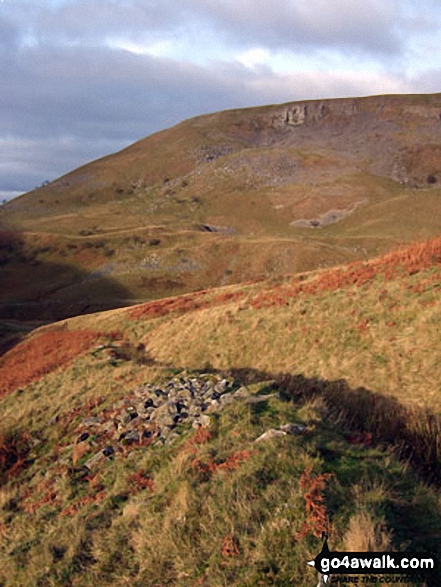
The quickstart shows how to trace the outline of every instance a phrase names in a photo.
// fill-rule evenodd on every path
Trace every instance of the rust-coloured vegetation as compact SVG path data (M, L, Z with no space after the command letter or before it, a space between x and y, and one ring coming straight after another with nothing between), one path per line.
M61 500L57 494L54 480L40 482L33 491L28 491L23 497L23 510L27 513L34 513L42 507L46 505L51 505L61 507ZM42 496L35 501L28 499L33 495L40 494Z
M204 444L209 441L212 437L211 433L206 429L208 428L200 427L199 427L189 441L189 443L198 444Z
M222 541L221 550L221 555L224 557L236 557L240 554L238 542L234 535L230 534L223 537Z
M78 511L85 506L89 504L97 503L103 500L106 494L105 490L101 490L94 494L88 495L81 498L77 501L61 511L59 515L62 516L72 516Z
M218 471L230 471L238 469L242 464L242 463L250 458L251 454L248 450L235 452L224 460L219 462L213 461L206 462L200 459L196 456L192 462L191 467L201 474L201 480L206 481L210 478L212 474Z
M148 489L153 493L155 490L155 485L153 479L148 474L145 470L140 470L127 478L127 483L131 494L135 494L143 490Z
M137 306L129 311L129 315L132 319L155 318L166 316L173 313L182 314L202 309L210 308L231 302L243 298L245 294L242 292L225 292L212 297L205 291L197 292L192 294L150 302Z
M94 475L87 475L84 479L88 484L87 488L88 492L86 496L81 497L69 506L60 512L60 516L71 516L88 504L93 504L101 502L106 496L106 491L103 484L101 483L99 474Z
M43 376L68 363L77 356L90 348L99 336L96 332L84 330L85 331L53 331L45 332L28 340L17 346L6 354L0 362L0 396L9 393L38 379Z
M294 278L290 284L278 285L268 290L258 293L250 302L251 306L256 309L287 305L290 298L297 297L300 293L312 295L322 292L343 289L353 286L360 287L380 276L387 280L395 279L401 274L412 275L431 267L441 265L441 238L436 238L396 250L370 261L349 263L346 267L332 269L318 274L316 278L307 282L303 282L303 278Z
M311 468L307 467L300 477L300 486L304 493L306 513L306 519L303 523L298 535L299 539L310 533L317 537L321 537L322 532L329 532L329 521L326 507L324 500L323 492L326 487L326 482L334 475L330 473L326 473L313 476Z

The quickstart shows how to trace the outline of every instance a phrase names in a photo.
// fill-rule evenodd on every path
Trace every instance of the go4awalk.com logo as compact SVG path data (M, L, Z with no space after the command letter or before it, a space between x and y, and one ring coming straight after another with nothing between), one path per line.
M330 551L328 545L328 536L323 532L323 546L321 551L308 565L312 566L322 575L318 585L325 585L334 580L330 580L331 575L339 576L338 581L360 585L368 583L381 584L396 584L408 582L416 583L436 576L439 572L437 557L434 553L422 553L364 552L344 552ZM341 575L347 576L344 582Z

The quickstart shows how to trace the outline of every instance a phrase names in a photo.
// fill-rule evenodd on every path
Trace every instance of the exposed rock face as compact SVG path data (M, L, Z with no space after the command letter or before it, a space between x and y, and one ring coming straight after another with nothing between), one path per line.
M348 117L352 117L358 113L358 107L356 101L346 100L343 101L335 100L330 103L323 101L308 102L304 104L300 103L287 105L274 126L279 128L284 125L292 127L296 127L301 126L307 123L317 122L327 117L333 117L337 118Z
M287 110L286 117L286 124L293 126L298 126L304 124L307 116L307 105L294 106L291 110Z
M329 106L323 102L312 102L305 104L296 104L288 107L285 116L285 123L290 126L300 126L304 124L308 121L317 121L327 116L330 112L330 106ZM332 108L339 114L351 115L356 113L356 105L350 103L341 108Z

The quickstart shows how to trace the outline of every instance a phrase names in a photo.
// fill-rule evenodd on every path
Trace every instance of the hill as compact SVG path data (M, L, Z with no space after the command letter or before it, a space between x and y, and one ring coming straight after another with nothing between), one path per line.
M328 531L333 550L374 551L437 551L440 540L441 427L439 393L440 369L439 352L441 240L437 238L372 259L334 268L214 289L65 320L35 330L0 359L0 409L2 416L0 451L0 582L6 587L26 585L51 586L128 585L141 586L310 585L317 581L316 572L305 564L321 550L321 531ZM439 586L439 573L425 581L429 587Z
M439 234L441 160L440 156L441 94L310 101L221 112L191 119L140 141L115 154L93 162L0 207L2 281L0 314L9 337L22 328L22 321L37 318L44 322L214 287L335 265L384 253L395 246Z

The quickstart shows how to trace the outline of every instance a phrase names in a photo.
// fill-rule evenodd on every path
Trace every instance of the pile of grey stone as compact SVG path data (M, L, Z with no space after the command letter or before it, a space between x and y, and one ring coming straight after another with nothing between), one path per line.
M261 402L279 394L253 394L245 387L241 387L232 377L222 377L217 374L203 373L196 375L183 375L171 379L163 385L143 384L133 389L119 401L109 408L103 409L100 415L83 419L77 429L74 443L66 448L66 460L73 460L73 464L83 463L81 468L86 471L94 471L108 460L119 454L126 454L135 448L168 445L174 442L185 429L209 428L214 416L220 413L225 406L238 400L254 403ZM300 424L286 424L277 429L269 429L254 442L266 441L281 436L303 434L306 426Z
M84 463L88 469L94 469L107 459L112 458L117 454L127 452L131 447L169 444L176 440L184 428L210 427L214 413L221 411L226 405L238 399L251 398L251 394L245 387L241 387L231 378L224 378L216 374L203 373L196 376L182 376L173 378L163 385L156 386L149 383L139 386L109 409L104 409L100 416L83 419L77 431L77 436L73 454L90 453L94 448L97 452Z

